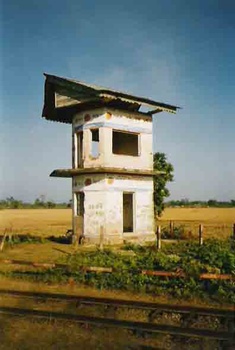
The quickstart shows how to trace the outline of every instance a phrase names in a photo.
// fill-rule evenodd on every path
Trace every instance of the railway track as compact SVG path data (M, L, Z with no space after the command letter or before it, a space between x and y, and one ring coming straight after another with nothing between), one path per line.
M234 321L235 315L233 310L224 309L220 309L163 304L150 302L135 301L105 298L98 298L82 296L59 294L31 292L0 289L0 298L15 298L34 301L40 300L46 303L50 301L65 302L74 303L74 308L77 313L56 312L52 310L39 310L34 308L22 308L6 306L0 306L0 314L11 316L25 316L43 319L51 319L66 320L83 324L88 324L98 326L122 328L137 331L151 333L158 333L174 335L186 337L203 338L218 340L227 346L234 344ZM79 306L91 306L92 309L98 306L112 309L143 310L147 319L145 322L141 321L120 319L103 317L97 317L79 314ZM192 325L198 317L214 319L220 322L222 330L205 328L199 328ZM156 323L156 319L163 314L174 315L180 315L181 324L179 325Z

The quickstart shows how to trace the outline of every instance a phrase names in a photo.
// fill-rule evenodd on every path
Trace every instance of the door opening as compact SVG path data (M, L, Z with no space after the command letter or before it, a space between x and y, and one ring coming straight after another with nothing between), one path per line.
M133 232L133 193L123 193L123 232Z
M76 195L76 216L82 216L83 218L84 214L84 192L77 192Z
M74 232L77 238L77 239L79 243L80 238L84 235L84 212L84 192L79 192L75 193L75 201L74 224Z

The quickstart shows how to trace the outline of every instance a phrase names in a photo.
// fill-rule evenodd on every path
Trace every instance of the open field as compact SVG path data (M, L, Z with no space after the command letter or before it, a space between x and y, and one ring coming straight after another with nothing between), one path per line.
M235 220L235 208L166 208L160 221L174 220L173 221L181 223L182 222L195 222L193 221L218 224L232 224Z
M9 209L5 210L0 210L0 233L2 233L5 228L12 228L12 233L18 233L36 235L44 237L51 235L56 235L58 236L64 234L67 230L71 228L72 217L72 213L71 209Z
M0 235L2 235L5 228L12 228L12 234L29 234L34 236L47 237L53 235L58 237L65 233L71 226L71 209L16 209L14 210L0 210ZM160 220L162 227L169 226L170 220L174 221L175 226L184 225L186 231L192 231L196 238L199 223L204 223L204 238L213 237L225 238L232 234L232 226L235 221L235 208L230 208L226 209L222 208L167 208ZM0 255L1 259L14 259L35 261L44 262L56 262L69 254L74 253L75 249L74 245L62 244L59 242L47 240L41 245L36 242L15 244L11 247L4 248ZM90 251L93 247L80 246L76 249L83 251ZM12 267L2 266L2 270L7 271Z
M19 287L32 282L40 281L42 286L47 286L58 283L57 287L59 291L65 287L74 290L78 287L82 288L85 284L96 288L97 295L101 295L101 291L108 288L116 290L119 296L123 293L124 298L131 293L130 299L135 298L132 292L136 290L137 298L146 293L159 301L165 299L168 303L171 298L178 302L180 300L184 301L188 298L190 303L194 304L203 303L231 304L233 294L231 282L213 281L210 286L199 281L197 277L197 272L223 273L231 274L234 269L232 253L229 249L221 248L224 254L219 254L215 247L211 250L206 247L209 242L206 237L226 237L231 232L235 216L235 209L193 208L168 208L160 220L161 226L168 225L170 220L174 221L176 226L183 224L192 229L198 227L199 222L205 225L205 241L198 258L197 242L190 242L197 247L191 250L190 265L187 260L188 252L188 243L186 254L176 247L185 243L173 244L168 252L169 242L164 242L158 255L154 250L150 251L148 245L142 253L136 250L120 252L118 246L111 250L103 253L91 246L83 246L75 247L57 240L46 239L41 242L30 242L10 244L6 244L0 254L0 259L14 259L38 262L47 262L64 263L70 261L75 270L67 275L63 271L12 265L1 263L0 279L9 286L9 277ZM58 237L71 227L71 209L32 209L22 210L0 210L0 235L5 231L3 229L12 227L12 233L45 237L53 235ZM191 276L190 280L153 279L147 276L137 278L137 274L127 271L125 261L127 261L127 265L135 269L139 266L144 266L145 269L170 271L175 267L183 269ZM78 266L118 266L123 272L108 276L81 273L77 274ZM4 332L11 336L11 327ZM35 325L39 332L45 329L39 327ZM228 244L225 240L218 244ZM145 290L143 281L147 281ZM208 254L212 251L210 257L208 262ZM208 236L208 228L212 229ZM139 258L138 262L132 257ZM67 337L67 333L60 336ZM26 324L21 326L28 327L28 323ZM86 295L89 291L84 289ZM227 231L222 229L228 227Z
M190 236L198 237L198 230L199 224L203 224L204 228L204 238L225 238L231 235L232 231L233 223L235 223L235 208L167 208L158 223L164 227L168 226L170 221L173 221L175 226L183 226L186 233L190 233Z
M18 233L36 235L44 237L51 235L59 236L71 228L71 221L72 213L71 209L14 209L10 210L0 210L0 235L4 230L6 228L12 228L12 233ZM164 228L172 219L176 226L184 225L186 230L190 231L194 234L197 234L198 227L199 223L204 225L204 233L205 237L227 237L232 231L232 225L235 221L235 208L167 208L164 213L159 222Z

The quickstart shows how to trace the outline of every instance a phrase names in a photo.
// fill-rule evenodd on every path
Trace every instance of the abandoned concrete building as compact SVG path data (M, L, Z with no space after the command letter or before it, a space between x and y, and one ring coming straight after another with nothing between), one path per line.
M135 96L95 85L91 85L78 81L46 74L45 87L44 106L42 116L48 120L65 123L72 124L72 169L58 169L53 171L50 176L72 178L73 226L73 231L77 240L84 236L86 242L95 243L99 241L101 231L106 243L119 243L130 240L148 241L155 238L154 229L153 176L157 175L153 170L152 131L152 115L163 111L175 113L178 107L153 101L149 99ZM145 112L139 110L145 106Z

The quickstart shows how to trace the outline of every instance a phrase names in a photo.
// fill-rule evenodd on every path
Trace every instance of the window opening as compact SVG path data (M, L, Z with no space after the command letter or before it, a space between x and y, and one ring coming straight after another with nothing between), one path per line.
M78 134L77 132L77 167L82 167L83 165L83 132L79 132Z
M133 232L133 193L123 193L123 232Z
M92 137L91 153L92 157L97 158L99 157L99 129L91 129Z
M113 130L112 148L113 154L136 156L140 155L139 154L139 134L125 132L117 131Z

